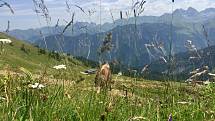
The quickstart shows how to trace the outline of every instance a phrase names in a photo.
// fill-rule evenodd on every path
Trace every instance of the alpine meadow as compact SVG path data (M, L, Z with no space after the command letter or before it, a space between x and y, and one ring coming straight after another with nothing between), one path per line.
M0 0L0 121L215 121L215 0L210 0L99 0Z

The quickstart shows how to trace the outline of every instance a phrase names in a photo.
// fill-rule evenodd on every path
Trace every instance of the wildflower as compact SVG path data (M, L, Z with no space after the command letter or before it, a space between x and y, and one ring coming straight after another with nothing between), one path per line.
M35 89L40 89L45 88L45 86L41 84L37 83L33 84L34 85L30 84L29 86L30 88Z
M103 101L100 101L99 104L103 104Z
M138 116L140 117L134 117L129 119L129 121L136 120L146 120L146 118L144 117Z
M170 114L168 120L168 121L172 121L172 114Z
M211 83L208 79L207 81L204 81L203 84L205 85L209 85Z
M13 42L9 39L0 39L0 43L1 42L4 44L8 44Z
M188 104L192 104L189 102L181 101L183 102L176 102L179 104L184 104L182 105Z
M53 68L58 70L61 69L66 69L66 65L57 65L59 66L54 66Z

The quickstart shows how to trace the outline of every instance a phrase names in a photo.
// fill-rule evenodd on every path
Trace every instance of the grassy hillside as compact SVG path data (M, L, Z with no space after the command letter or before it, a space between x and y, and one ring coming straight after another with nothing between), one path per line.
M49 75L56 71L53 67L54 66L64 64L67 66L67 69L76 73L82 71L87 68L84 64L77 60L72 58L72 57L61 54L46 51L23 41L18 40L12 37L5 35L7 34L0 33L0 38L8 38L12 40L12 44L3 44L3 48L1 52L0 59L0 70L4 70L6 68L12 69L14 71L19 71L19 68L22 67L28 70L33 73L38 74L43 73L45 69Z

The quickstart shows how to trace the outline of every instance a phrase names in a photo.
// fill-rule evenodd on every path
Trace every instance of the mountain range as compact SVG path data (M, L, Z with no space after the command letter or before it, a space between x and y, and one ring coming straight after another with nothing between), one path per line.
M73 31L71 26L65 33L66 36L76 36L86 32L87 31L83 28L86 27L88 28L88 34L93 34L101 32L105 32L110 30L118 26L122 26L128 24L134 24L136 20L137 25L138 24L147 23L166 23L170 24L171 20L172 14L168 13L166 13L161 16L140 16L136 18L132 17L128 19L121 19L117 20L113 23L106 23L102 25L100 30L100 25L98 25L94 23L82 22L78 22L73 25ZM209 8L199 12L195 9L191 7L190 6L187 10L181 9L176 9L173 13L173 22L174 26L182 26L179 23L185 24L184 23L193 23L212 24L207 22L209 21L207 20L214 19L215 13L215 8ZM57 34L63 30L65 26L63 25L61 26L45 27L34 29L22 30L18 29L10 31L9 34L20 39L28 41L35 41L34 37L39 37L40 35L40 31L46 36Z
M61 51L72 54L72 55L85 57L88 59L98 61L99 59L98 55L98 51L107 33L112 33L112 40L113 48L106 58L109 60L115 59L121 62L122 64L135 67L140 67L152 61L156 61L159 57L152 57L155 53L150 51L146 48L146 44L162 43L165 54L162 56L166 56L170 51L169 47L172 39L173 45L173 54L187 51L186 47L184 46L187 40L191 40L198 50L207 47L208 43L207 39L210 40L210 45L214 45L214 41L215 35L213 34L215 31L215 25L214 21L215 17L215 8L209 8L202 11L198 11L191 7L186 10L182 9L176 9L172 14L166 13L161 16L146 16L132 17L128 19L121 19L117 20L113 23L106 23L100 26L94 23L80 22L74 24L73 28L71 27L66 31L64 35L60 34L65 26L53 27L46 27L38 29L22 30L14 30L9 32L10 35L27 41L33 43L37 44L41 47L46 48L45 44L46 42L48 49L55 51ZM40 30L45 38L45 42L44 41L41 37ZM205 29L203 32L203 24Z

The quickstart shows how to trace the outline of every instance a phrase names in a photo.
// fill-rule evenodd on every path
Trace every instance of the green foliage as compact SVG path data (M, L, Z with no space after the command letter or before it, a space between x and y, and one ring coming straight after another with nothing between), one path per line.
M75 84L67 84L63 87L62 83L45 82L42 80L36 80L29 76L22 77L21 76L6 75L0 78L0 97L5 98L0 100L0 111L0 118L6 120L36 120L34 121L53 120L87 121L104 120L108 121L117 120L115 121L128 120L137 117L141 117L147 120L167 120L169 115L172 114L174 120L193 120L195 121L210 120L214 119L215 114L214 109L214 101L215 95L214 96L215 87L213 83L207 86L197 87L192 87L188 85L177 83L168 83L154 82L142 80L138 80L137 82L133 82L134 78L120 77L114 86L114 90L110 91L104 90L97 94L92 85L93 82L88 79ZM34 83L39 81L46 84L46 87L42 89L33 89L29 88L29 83ZM22 69L27 76L30 72L29 71ZM121 79L129 81L120 82ZM33 80L27 83L26 80ZM186 103L179 103L184 102Z
M79 72L85 68L87 67L79 61L70 57L67 56L60 53L48 52L47 50L41 49L40 49L22 41L16 39L5 34L1 33L0 34L0 38L9 38L12 40L13 46L9 45L10 44L5 44L3 48L4 50L0 56L0 69L4 68L5 66L9 65L9 68L16 71L17 70L21 67L23 67L31 72L39 74L46 70L45 69L45 68L49 67L49 69L45 71L47 71L48 74L52 73L54 70L51 68L56 65L64 64L67 59L69 60L67 64L73 68L74 70Z
M24 53L29 54L30 53L30 49L27 49L25 46L25 44L22 44L20 49L22 50L20 51L26 52Z
M39 54L44 54L45 55L46 54L46 50L44 49L39 48L38 51Z
M49 52L49 57L50 57L58 61L61 61L62 60L62 56L57 52L53 51L50 53Z

